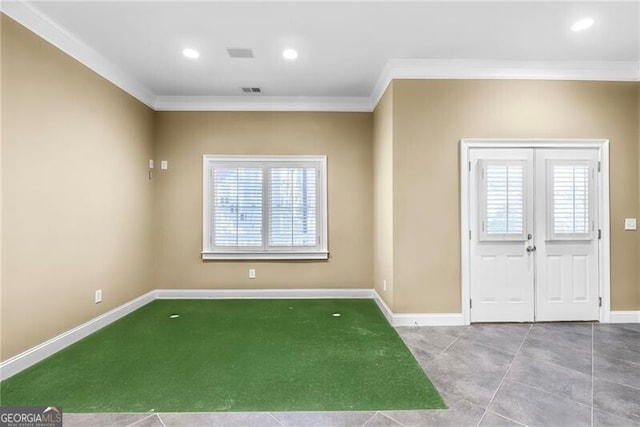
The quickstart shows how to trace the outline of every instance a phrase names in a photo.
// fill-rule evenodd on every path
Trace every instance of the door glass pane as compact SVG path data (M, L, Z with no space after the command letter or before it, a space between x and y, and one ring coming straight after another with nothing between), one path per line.
M553 232L555 235L580 234L589 234L590 215L589 208L589 167L586 165L553 165Z
M524 165L510 165L488 164L486 168L486 235L522 235L524 226Z

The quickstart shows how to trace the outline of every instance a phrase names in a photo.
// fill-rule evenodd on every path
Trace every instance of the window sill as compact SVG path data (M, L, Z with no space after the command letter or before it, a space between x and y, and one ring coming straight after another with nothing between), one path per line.
M202 259L205 260L326 260L330 257L328 252L309 252L269 253L255 253L247 252L243 253L231 252L202 252Z

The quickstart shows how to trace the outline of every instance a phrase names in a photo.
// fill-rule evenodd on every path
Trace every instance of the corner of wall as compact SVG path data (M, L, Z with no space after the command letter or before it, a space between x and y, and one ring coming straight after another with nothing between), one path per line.
M154 274L157 257L157 253L156 242L157 238L156 217L157 204L156 200L157 196L156 173L160 163L157 159L157 128L158 112L152 109L150 124L150 135L149 160L153 160L154 166L152 169L149 165L148 176L151 196L150 201L150 207L148 217L149 233L147 241L148 241L149 252L147 262L147 291L152 291L156 289Z
M373 272L374 288L389 308L393 311L394 299L394 265L393 212L394 208L393 199L393 175L394 171L393 162L393 80L386 89L374 111L373 118L373 195L374 225L373 234L374 238L373 251L374 270Z
M636 168L636 171L640 170L640 82L636 82L637 101L636 105L637 109L637 133L638 155L638 168ZM638 271L636 275L638 282L636 285L636 300L635 304L636 308L640 310L640 262L636 262L636 267ZM640 248L640 234L638 234L636 245ZM640 206L636 206L636 215L640 216ZM638 175L639 190L640 192L640 172ZM640 202L640 196L639 198L639 204ZM640 252L638 256L640 257Z
M2 350L3 332L2 334L3 323L2 314L4 311L2 308L3 272L2 266L3 262L2 260L3 256L2 245L3 238L2 201L2 172L4 169L2 166L2 148L3 150L2 141L3 134L2 117L2 106L3 102L2 91L2 37L3 23L5 19L5 15L0 12L0 355L3 354Z

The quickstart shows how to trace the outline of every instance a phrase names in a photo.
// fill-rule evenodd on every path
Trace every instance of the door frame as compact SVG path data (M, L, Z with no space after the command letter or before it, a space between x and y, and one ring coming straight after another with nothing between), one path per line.
M576 149L585 148L594 148L598 150L598 160L600 167L600 171L598 183L599 201L598 227L602 232L602 237L598 240L599 294L603 301L599 309L599 322L604 323L609 323L611 314L610 305L610 211L609 188L609 139L511 139L465 138L460 140L460 163L461 255L461 306L464 324L470 325L470 234L473 229L470 208L470 149L475 148L491 148L502 149L525 148L572 148Z

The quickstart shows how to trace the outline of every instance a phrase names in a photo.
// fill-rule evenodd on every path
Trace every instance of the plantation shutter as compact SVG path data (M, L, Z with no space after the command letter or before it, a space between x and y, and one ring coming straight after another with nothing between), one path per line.
M314 247L318 245L317 238L317 171L316 167L274 167L269 169L270 178L269 183L270 187L269 198L269 247Z
M203 259L328 259L327 219L327 169L325 156L239 156L203 155Z
M213 167L213 205L213 211L214 247L262 247L262 202L263 182L262 169L258 167L232 166L223 165Z
M563 240L592 239L594 230L593 211L594 202L593 180L594 168L593 162L583 161L566 161L548 160L547 169L547 195L550 208L548 212L548 240Z
M479 202L480 206L480 240L525 240L525 195L526 189L525 162L518 160L482 160L479 162L480 174Z

